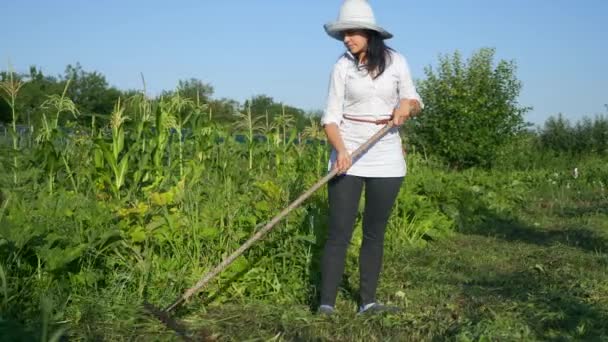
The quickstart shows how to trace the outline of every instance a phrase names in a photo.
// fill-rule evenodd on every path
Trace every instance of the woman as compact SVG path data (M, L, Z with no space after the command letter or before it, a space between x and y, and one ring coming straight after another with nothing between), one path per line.
M359 259L360 281L360 312L380 312L394 309L377 302L375 296L382 263L385 228L397 195L406 173L406 167L400 137L396 126L356 160L351 160L350 154L390 121L399 127L410 117L419 113L423 105L413 83L406 60L403 56L385 45L384 40L393 36L376 24L374 14L366 0L345 0L343 4L337 21L324 26L327 33L345 44L347 50L335 64L331 75L326 109L322 118L324 129L332 148L329 167L339 168L339 175L329 182L328 187L330 216L328 237L323 251L320 314L333 314L339 284L344 271L345 257L352 234L362 191L365 186L365 206L363 218L363 239Z

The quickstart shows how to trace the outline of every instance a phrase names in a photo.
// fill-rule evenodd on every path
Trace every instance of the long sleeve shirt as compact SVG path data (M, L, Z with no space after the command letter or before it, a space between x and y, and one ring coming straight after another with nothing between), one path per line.
M340 57L333 67L330 78L326 106L320 122L324 125L333 123L339 126L341 136L350 154L382 127L371 123L358 122L344 119L344 115L370 120L384 119L389 118L401 99L417 99L423 109L424 104L414 85L408 64L404 56L396 52L391 51L384 73L375 79L364 69L357 66L354 56L349 51ZM353 161L353 166L345 173L367 177L393 177L406 176L406 167L398 128L393 128L358 159ZM337 152L333 149L328 168L335 162Z

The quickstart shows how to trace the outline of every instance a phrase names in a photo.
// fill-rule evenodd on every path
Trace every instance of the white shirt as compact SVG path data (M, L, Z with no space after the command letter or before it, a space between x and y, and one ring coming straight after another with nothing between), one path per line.
M423 108L424 104L414 85L407 62L404 56L394 51L390 52L390 58L383 74L375 80L363 69L359 69L355 63L355 58L348 50L334 65L330 79L326 107L321 120L322 125L334 123L339 126L341 136L349 153L351 153L384 126L371 123L359 122L343 119L344 114L354 117L371 120L375 120L389 118L401 99L417 99ZM398 127L391 130L353 163L347 174L365 177L400 177L406 175L406 167ZM328 166L329 170L336 160L336 152L333 148Z

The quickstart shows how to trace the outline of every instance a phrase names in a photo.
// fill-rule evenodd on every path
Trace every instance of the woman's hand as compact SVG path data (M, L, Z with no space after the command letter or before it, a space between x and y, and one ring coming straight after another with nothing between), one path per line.
M338 151L336 161L334 167L338 169L338 174L342 174L344 173L351 167L352 163L351 157L347 150L345 149L341 149L343 150Z
M337 157L335 162L333 166L334 169L338 169L339 174L345 173L352 165L351 157L347 150L341 137L338 125L334 123L327 124L323 126L329 141L332 146L337 152Z
M418 110L419 106L417 100L411 100L405 99L400 101L399 107L394 109L392 115L392 120L394 125L400 126L412 116Z

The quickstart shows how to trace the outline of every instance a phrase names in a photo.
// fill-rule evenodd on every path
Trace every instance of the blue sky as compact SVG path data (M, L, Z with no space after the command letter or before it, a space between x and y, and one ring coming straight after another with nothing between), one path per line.
M9 61L17 71L26 71L31 64L39 67L48 75L62 75L66 65L80 62L85 70L102 72L110 84L122 89L142 89L140 73L144 73L149 93L156 94L165 89L173 89L179 80L194 77L213 84L216 98L226 97L242 101L257 94L266 94L279 101L308 110L323 109L330 69L343 48L342 44L326 35L321 25L336 18L342 0L279 0L165 1L21 0L0 2L2 42L0 46L0 64L4 70ZM520 104L535 107L525 119L537 124L560 112L573 122L585 115L605 114L608 101L608 0L511 0L507 1L449 0L408 1L402 0L371 0L378 23L395 35L387 44L406 55L415 78L424 78L424 66L437 65L438 56L458 50L466 57L481 47L495 47L497 58L516 61L518 67L517 76L523 83Z

